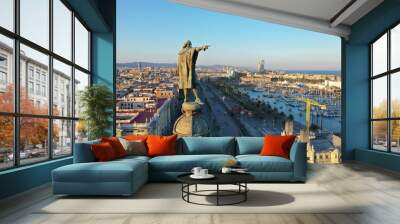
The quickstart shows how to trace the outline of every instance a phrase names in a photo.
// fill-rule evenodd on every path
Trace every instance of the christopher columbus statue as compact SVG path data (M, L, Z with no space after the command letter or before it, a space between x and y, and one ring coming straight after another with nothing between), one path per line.
M203 104L200 99L196 88L196 72L195 70L197 57L199 52L203 50L203 51L207 50L209 46L207 45L199 47L192 47L192 43L188 39L184 44L179 52L178 56L177 69L179 77L179 89L182 89L184 94L184 102L187 102L188 96L188 90L192 90L195 97L195 102L199 104Z

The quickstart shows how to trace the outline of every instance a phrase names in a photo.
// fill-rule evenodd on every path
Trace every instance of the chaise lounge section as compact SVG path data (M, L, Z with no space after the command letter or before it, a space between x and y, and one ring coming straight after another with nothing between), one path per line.
M256 181L263 182L275 182L279 181L290 182L304 182L306 178L306 147L304 143L293 143L290 153L290 159L274 156L259 156L260 150L263 145L263 137L184 137L179 139L176 145L177 155L159 156L151 158L146 156L129 156L116 160L104 162L97 162L91 150L91 144L95 144L100 141L94 141L76 144L74 154L74 163L69 165L58 168L52 171L53 181L53 194L82 195L132 195L142 186L149 181L155 182L168 181L176 181L176 177L181 174L190 172L192 168L198 166L206 168L213 172L217 172L231 160L236 160L241 167L246 169L256 177Z

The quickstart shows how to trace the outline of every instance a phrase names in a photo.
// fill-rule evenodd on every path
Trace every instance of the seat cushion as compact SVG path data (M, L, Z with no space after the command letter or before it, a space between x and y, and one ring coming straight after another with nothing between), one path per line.
M127 164L134 167L137 162L139 161L143 163L147 163L150 158L146 156L129 156L119 159L111 161L115 163Z
M246 168L251 172L292 172L293 170L293 164L291 160L286 159L282 157L272 156L249 155L240 155L236 156L237 161L238 159L239 164L242 168Z
M123 159L114 161L102 162L79 163L67 165L56 169L52 171L53 177L53 181L64 182L130 182L134 173L143 171L147 169L147 164L144 160L136 159ZM147 172L142 174L147 176Z
M235 151L235 143L233 137L183 137L179 142L181 154L189 155L210 154L219 154L234 155Z
M264 138L262 137L237 137L235 138L236 142L236 155L253 154L260 154L261 150L263 147L264 142Z
M169 172L190 172L193 167L202 167L208 169L213 172L219 171L227 162L228 160L235 159L232 155L218 155L214 154L212 155L185 155L163 156L155 157L149 160L149 170L152 172L158 171Z

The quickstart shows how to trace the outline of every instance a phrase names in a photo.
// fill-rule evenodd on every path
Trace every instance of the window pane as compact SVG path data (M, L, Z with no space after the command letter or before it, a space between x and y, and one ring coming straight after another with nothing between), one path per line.
M39 114L43 115L48 114L48 107L49 101L48 94L48 63L49 59L48 56L21 44L20 80L21 84L20 95L20 107L21 113L30 114Z
M9 116L0 116L0 166L0 170L3 169L13 166L14 161L13 148L13 118Z
M53 23L53 51L58 54L70 60L71 60L71 52L72 44L71 46L72 30L72 23L71 25L72 12L59 0L53 0L53 18L54 16Z
M49 0L20 0L20 31L22 36L39 45L43 47L48 48L49 42Z
M89 75L80 71L81 70L75 69L75 117L79 117L81 113L80 100L80 96L81 92L85 89L85 87L89 86Z
M372 133L373 149L385 151L387 151L387 121L373 121L372 124Z
M372 95L373 99L373 118L386 118L387 116L387 76L376 79L373 80L373 91Z
M391 142L392 140L391 151L393 152L400 153L400 120L395 120L391 121L391 123L392 127L391 128Z
M391 116L400 118L400 88L399 90L400 82L400 72L396 73L391 75Z
M12 31L14 30L13 27L14 8L13 3L14 5L13 0L1 0L0 3L0 26L9 30Z
M80 121L75 121L75 143L78 142L83 142L88 140L88 132L86 122L82 120L78 120Z
M400 67L400 25L397 25L396 27L391 30L391 69L394 69Z
M86 69L89 69L89 33L86 29L76 17L75 20L75 63Z
M48 148L48 119L40 118L21 117L20 120L20 163L25 164L37 162L43 160L49 159Z
M53 132L52 136L53 140L53 156L55 157L59 157L69 155L73 154L72 153L72 121L70 120L53 120Z
M0 111L5 112L13 112L14 102L14 84L13 61L13 40L2 35L0 35Z
M372 45L373 51L373 74L374 76L378 74L380 74L387 71L387 33L380 38Z
M53 98L53 114L59 116L68 117L72 117L72 83L71 66L65 64L59 61L54 59L53 62L53 92L52 90Z

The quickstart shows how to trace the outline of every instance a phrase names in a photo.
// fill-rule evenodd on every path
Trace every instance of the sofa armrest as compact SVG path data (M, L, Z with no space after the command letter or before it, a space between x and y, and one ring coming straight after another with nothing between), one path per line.
M93 140L95 141L91 141L79 143L75 143L74 148L73 159L73 163L78 163L95 162L96 160L91 150L91 145L94 144L100 143L100 141L98 140Z
M306 179L307 164L306 151L306 143L299 142L295 142L292 146L290 153L290 159L293 163L293 177L295 181L305 181Z

